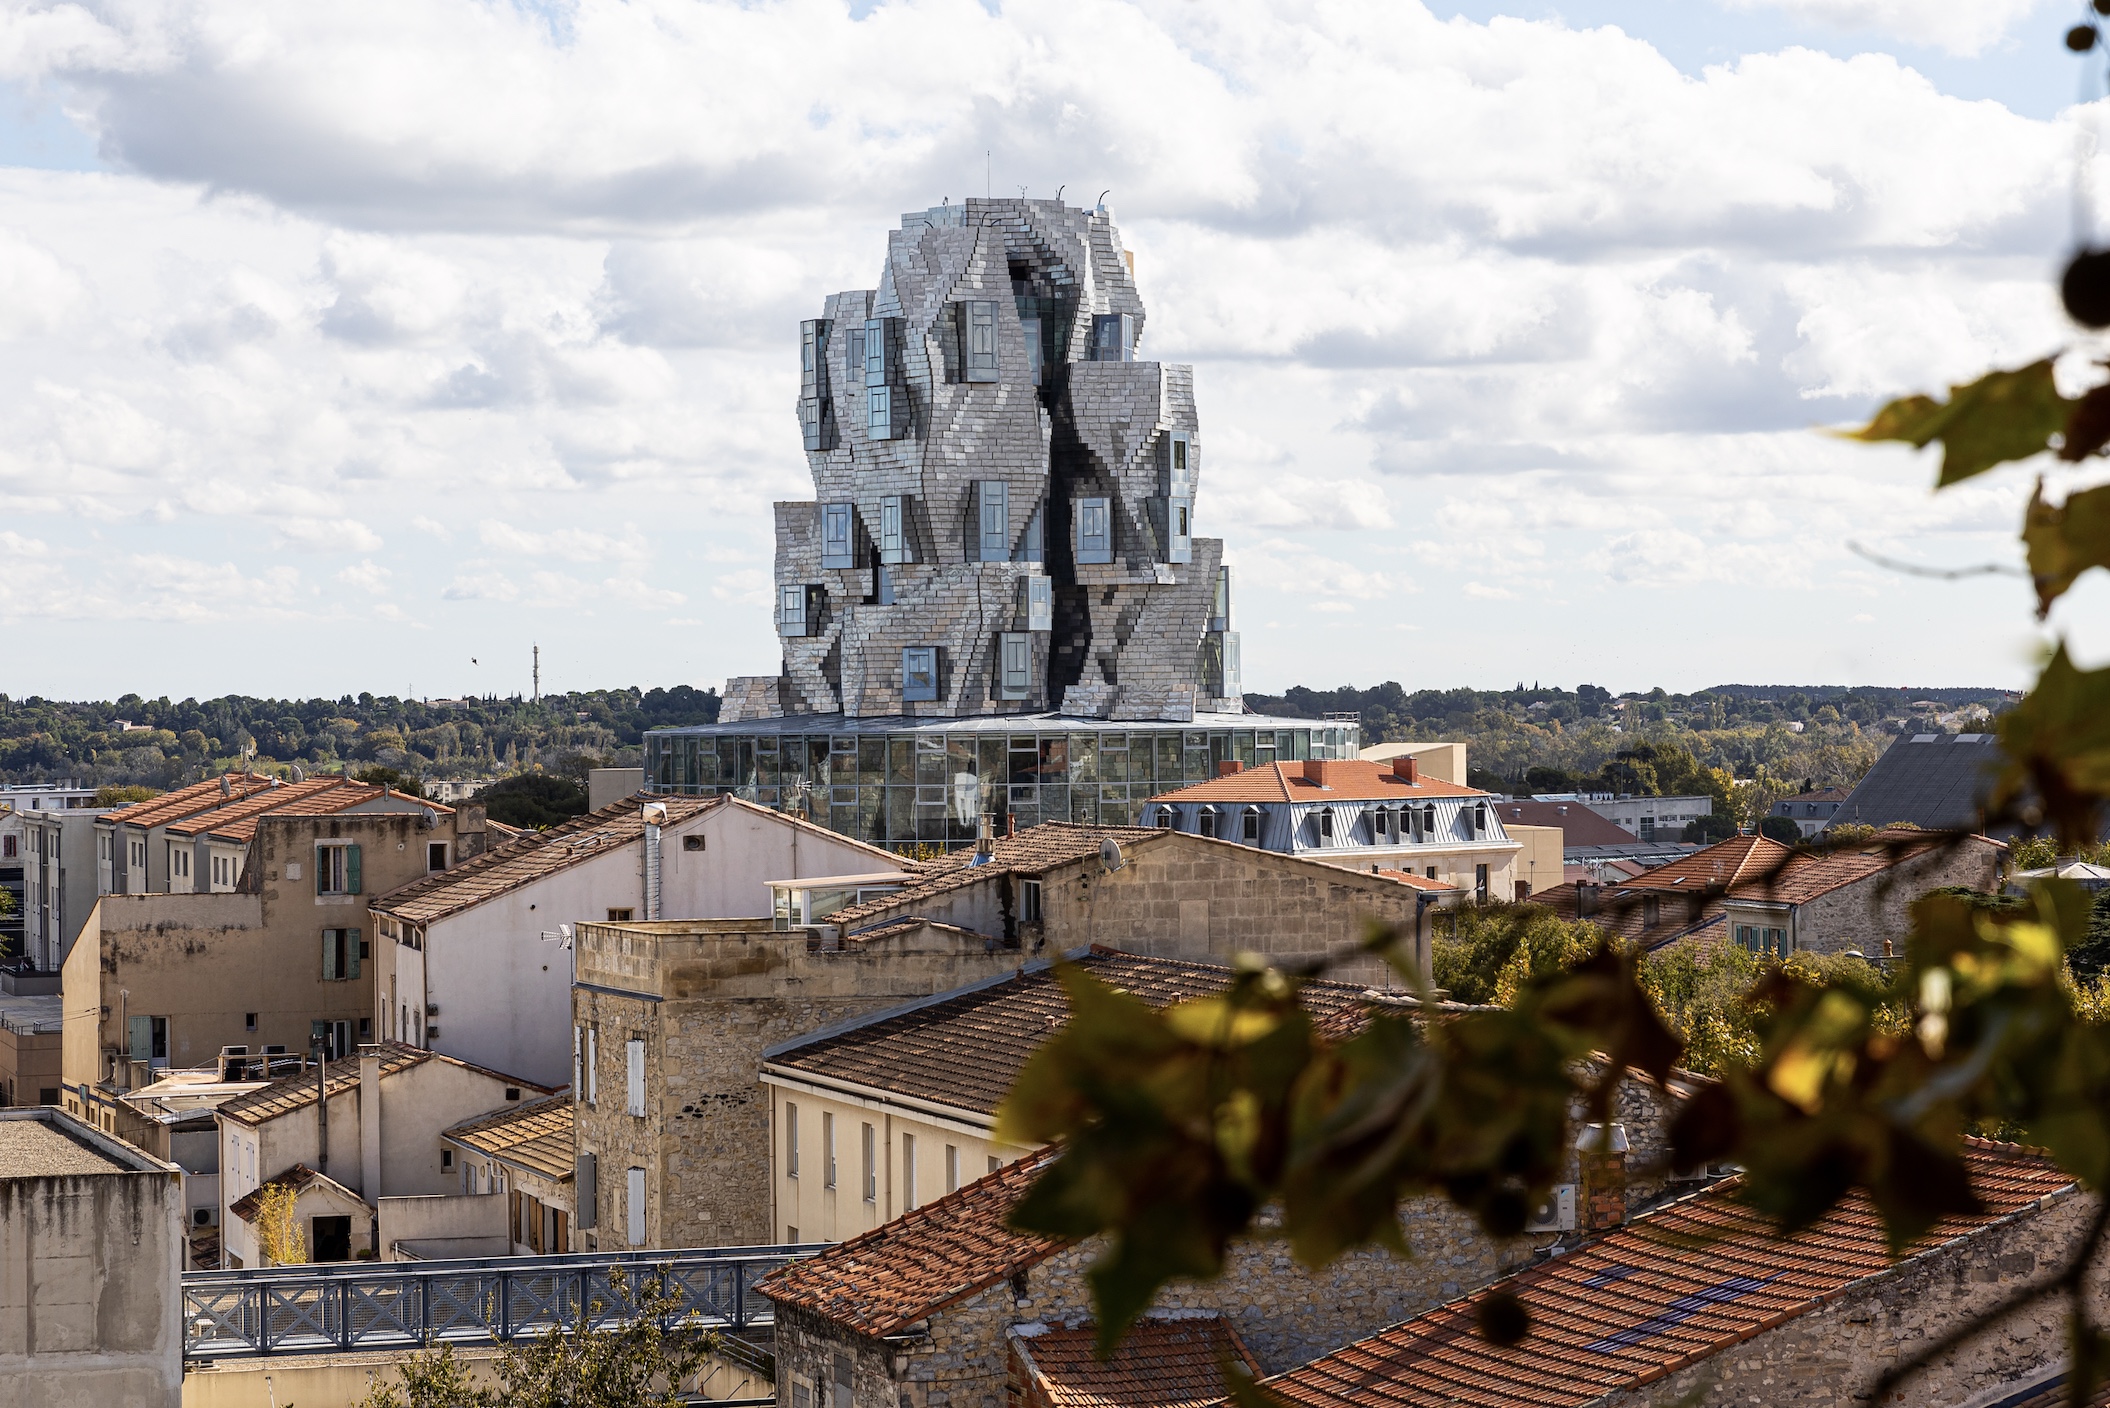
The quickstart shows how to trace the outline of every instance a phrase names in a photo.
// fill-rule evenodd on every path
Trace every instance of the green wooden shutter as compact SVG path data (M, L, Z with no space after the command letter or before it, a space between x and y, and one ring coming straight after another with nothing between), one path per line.
M361 893L361 846L354 844L344 848L346 852L346 893L355 894Z
M322 976L324 980L336 980L339 976L336 954L337 940L337 931L325 928L322 932Z
M347 977L355 979L359 977L361 968L360 955L362 930L345 930L344 935L346 950L346 963Z
M144 1016L130 1016L128 1020L129 1055L131 1060L146 1061L151 1060L151 1018Z

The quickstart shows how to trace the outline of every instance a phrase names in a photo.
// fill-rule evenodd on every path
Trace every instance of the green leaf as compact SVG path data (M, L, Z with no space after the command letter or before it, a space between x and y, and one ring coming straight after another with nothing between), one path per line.
M2092 567L2110 567L2110 484L2070 494L2063 505L2053 506L2044 501L2041 479L2026 512L2021 536L2027 547L2029 567L2038 594L2040 619L2081 574Z
M2000 719L2000 736L2005 765L1993 788L1989 804L1997 814L2018 809L2033 791L2065 847L2094 844L2103 802L2110 797L2110 667L2088 672L2075 667L2062 643L2028 695Z
M1920 394L1889 403L1861 430L1846 433L1852 438L1868 442L1903 441L1919 448L1940 439L1945 451L1937 488L1958 483L2006 461L2023 460L2048 449L2051 436L2064 432L2073 402L2057 392L2050 358L2013 372L1994 371L1967 385L1953 386L1946 404Z

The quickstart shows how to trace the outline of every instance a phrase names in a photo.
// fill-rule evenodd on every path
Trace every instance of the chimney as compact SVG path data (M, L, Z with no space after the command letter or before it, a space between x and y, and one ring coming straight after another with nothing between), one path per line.
M1623 1224L1626 1217L1626 1159L1630 1145L1623 1123L1586 1124L1576 1139L1580 1189L1580 1224L1583 1231L1602 1231Z
M1594 915L1598 912L1600 899L1600 885L1590 881L1577 881L1576 885L1577 891L1577 917L1582 918Z
M1393 770L1395 775L1410 785L1418 785L1418 759L1412 755L1404 755L1393 760Z
M1240 761L1234 760L1225 760L1217 762L1217 777L1226 777L1235 775L1243 771L1244 764Z
M376 1204L382 1193L381 1158L382 1138L380 1057L373 1048L367 1047L359 1052L359 1107L362 1195L369 1204Z
M975 849L976 863L983 863L993 856L994 846L994 813L982 813L979 818Z
M1323 787L1330 787L1339 770L1337 764L1331 760L1311 759L1305 762L1305 780Z

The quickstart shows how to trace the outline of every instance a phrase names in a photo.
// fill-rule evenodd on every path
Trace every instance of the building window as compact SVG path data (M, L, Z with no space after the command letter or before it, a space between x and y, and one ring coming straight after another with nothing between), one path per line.
M837 1188L837 1149L834 1114L823 1111L821 1124L823 1141L824 1175L824 1186L829 1189Z
M1155 824L1159 829L1172 830L1177 830L1177 814L1170 806L1161 806L1157 810Z
M454 1167L454 1152L450 1149L441 1149L441 1165L442 1171L451 1171Z
M1033 923L1041 922L1043 918L1043 898L1042 881L1038 879L1021 880L1020 892L1020 917L1022 922Z
M446 870L448 863L448 851L447 844L443 842L432 842L427 844L427 860L428 872L436 872Z
M257 1029L257 1014L253 1012L245 1013L245 1032L254 1033Z
M646 1240L646 1169L639 1167L627 1168L626 1188L627 1235L629 1246L643 1246Z
M856 566L854 550L854 506L850 503L830 503L822 506L822 523L821 566L825 569L849 570Z
M938 648L929 646L903 648L902 657L904 702L933 702L939 698L938 668Z
M994 1154L987 1157L987 1167L986 1172L992 1174L997 1172L1001 1166L1000 1160Z
M779 602L778 623L780 635L788 637L804 637L814 633L818 591L802 584L788 584L779 587Z
M1029 631L1046 631L1052 629L1052 580L1042 576L1033 576L1024 580L1027 599L1027 623ZM1040 521L1037 511L1033 521L1037 525ZM1037 555L1027 560L1039 561Z
M877 1204L877 1152L875 1127L869 1123L862 1123L861 1128L861 1175L862 1197L865 1202Z
M334 928L322 930L322 978L327 981L344 981L357 978L360 974L361 944L359 938L360 931L355 929Z
M959 1151L957 1146L947 1144L945 1148L945 1188L948 1194L959 1188Z
M1244 810L1242 818L1242 838L1248 844L1256 845L1260 842L1262 812L1256 807L1249 807Z
M626 1042L627 1072L627 1113L640 1118L646 1114L645 1083L645 1042L639 1038L631 1038Z
M316 892L320 895L357 894L361 892L361 848L355 844L318 846L316 853Z
M1110 498L1090 497L1075 500L1075 561L1080 564L1110 564L1112 559Z
M913 1134L903 1133L901 1141L902 1189L902 1208L904 1212L912 1210L919 1205L917 1193L916 1164L917 1141Z
M964 379L971 383L996 382L999 378L999 367L997 333L997 302L976 300L961 304Z
M1213 838L1217 836L1218 814L1213 808L1203 807L1197 813L1197 834L1204 837Z
M1330 808L1321 808L1316 814L1316 828L1319 841L1321 845L1330 845L1334 838L1334 818Z
M1476 900L1483 903L1487 901L1489 894L1490 868L1488 864L1476 864L1475 869L1475 896Z
M612 923L630 922L634 916L634 907L622 907L620 908L607 908L606 913L606 921Z
M795 1180L799 1174L799 1145L798 1108L796 1104L786 1102L784 1109L785 1135L785 1169L787 1178Z
M1651 895L1643 897L1642 910L1644 928L1655 928L1661 921L1661 897Z
M881 498L879 551L882 564L902 564L912 561L909 546L907 524L906 495L888 495Z
M1008 700L1024 700L1030 696L1032 679L1032 648L1031 635L1026 632L1004 632L999 634L1000 685L999 697Z
M1003 480L979 481L975 485L977 505L977 559L984 562L1002 562L1010 559L1010 544L1008 502L1008 486Z
M1127 361L1132 359L1135 336L1135 317L1127 314L1094 315L1091 361Z

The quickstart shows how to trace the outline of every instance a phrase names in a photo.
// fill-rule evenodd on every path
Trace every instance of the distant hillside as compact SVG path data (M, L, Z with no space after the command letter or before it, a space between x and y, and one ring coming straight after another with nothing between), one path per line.
M300 763L311 772L375 765L423 779L487 777L535 767L579 774L592 765L637 765L646 728L716 722L720 696L683 685L668 689L622 689L546 695L536 704L517 697L428 702L365 694L334 699L268 700L236 696L175 702L129 694L112 703L0 698L0 782L44 782L70 778L89 785L133 784L169 788L235 765L249 752L259 765Z
M1918 689L1728 685L1682 696L1658 690L1617 696L1590 684L1572 690L1535 686L1496 692L1462 689L1407 691L1394 681L1368 688L1292 689L1280 696L1247 694L1246 706L1257 711L1304 717L1353 713L1361 718L1366 744L1390 740L1425 739L1464 741L1476 784L1512 793L1566 791L1598 781L1612 790L1650 790L1612 784L1635 781L1634 770L1618 768L1620 755L1641 747L1684 749L1701 769L1720 768L1736 778L1761 780L1766 793L1853 783L1899 732L1960 729L2009 707L2018 696L2000 689L1942 688Z

